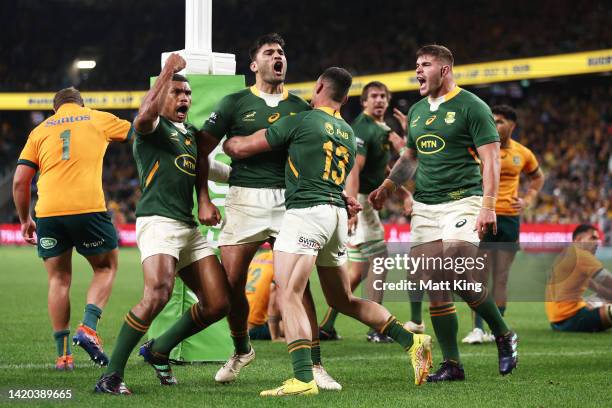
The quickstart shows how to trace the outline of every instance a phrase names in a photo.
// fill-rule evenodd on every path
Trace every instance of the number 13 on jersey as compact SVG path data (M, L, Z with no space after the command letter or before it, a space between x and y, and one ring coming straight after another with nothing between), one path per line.
M346 166L349 162L349 156L348 149L343 146L335 146L331 140L323 144L323 149L326 155L324 172L322 176L323 180L328 180L331 172L331 177L335 184L339 185L344 182L346 175ZM332 160L334 153L338 159L337 164L337 168L331 171L332 164Z

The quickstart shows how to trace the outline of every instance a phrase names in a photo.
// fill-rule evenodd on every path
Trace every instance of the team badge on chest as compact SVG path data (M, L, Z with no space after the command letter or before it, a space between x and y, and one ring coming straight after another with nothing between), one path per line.
M451 111L447 112L444 120L446 124L450 124L449 125L455 122L455 112L449 112Z

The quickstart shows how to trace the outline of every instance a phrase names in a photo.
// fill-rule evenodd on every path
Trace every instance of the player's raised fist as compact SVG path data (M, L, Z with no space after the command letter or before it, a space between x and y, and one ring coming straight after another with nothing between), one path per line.
M177 53L172 53L168 58L165 63L165 64L164 68L168 67L168 69L171 69L173 73L177 73L182 70L186 67L186 62L184 58Z
M212 226L217 225L221 221L221 217L220 213L218 209L215 205L210 202L199 205L198 216L200 223L208 226Z

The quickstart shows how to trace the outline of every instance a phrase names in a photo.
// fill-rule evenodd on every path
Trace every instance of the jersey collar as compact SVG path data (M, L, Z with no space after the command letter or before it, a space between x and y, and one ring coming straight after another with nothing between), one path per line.
M434 98L428 97L428 101L430 105L431 108L436 108L433 110L437 110L437 109L441 104L450 100L459 94L459 92L463 89L458 86L455 86L451 91L444 95L437 98Z
M326 113L331 116L335 117L339 119L343 119L339 111L333 109L333 108L322 106L316 108Z
M255 86L257 85L253 85L250 87L250 91L256 96L261 97L261 93L259 89ZM285 87L283 87L282 98L282 100L284 100L288 98L289 93L287 88Z
M79 104L75 103L63 103L58 109L56 113L59 113L66 110L72 110L77 109L81 107Z

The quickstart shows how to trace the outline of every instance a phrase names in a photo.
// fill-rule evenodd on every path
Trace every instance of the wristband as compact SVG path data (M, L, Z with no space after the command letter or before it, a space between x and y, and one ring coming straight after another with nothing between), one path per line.
M390 190L391 192L395 192L398 188L397 184L391 180L387 178L383 181L382 186L382 187L386 189L386 190Z
M482 208L489 210L495 211L496 202L497 200L495 197L491 196L483 196L482 203Z

